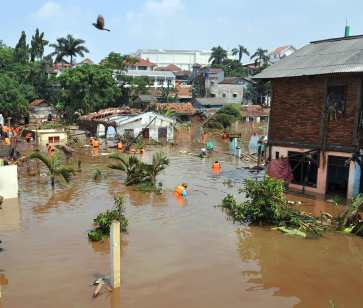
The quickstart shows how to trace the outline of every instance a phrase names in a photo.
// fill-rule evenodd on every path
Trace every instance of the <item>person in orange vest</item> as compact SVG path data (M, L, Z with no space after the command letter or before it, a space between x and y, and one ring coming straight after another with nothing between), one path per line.
M4 144L6 145L10 145L11 144L10 139L6 133L4 140Z
M95 148L99 148L99 142L96 138L95 140L94 138L92 146Z
M117 146L116 146L118 150L122 150L123 149L123 145L122 142L117 143Z
M55 150L54 149L52 145L50 144L46 144L47 148L48 156L52 156L53 155Z
M215 171L220 171L221 169L221 165L219 161L215 161L212 165L212 170Z
M140 150L140 154L144 154L145 152L144 148L141 148Z
M185 183L183 183L177 186L175 192L176 190L176 193L177 197L184 196L182 197L186 197L187 193L187 184Z

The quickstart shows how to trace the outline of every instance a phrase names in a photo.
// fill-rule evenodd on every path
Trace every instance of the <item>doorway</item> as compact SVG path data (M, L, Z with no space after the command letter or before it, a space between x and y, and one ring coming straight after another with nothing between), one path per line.
M158 129L158 137L159 141L161 139L167 139L167 127L161 127L159 128Z
M340 196L346 198L347 194L348 187L349 171L349 164L345 164L348 158L344 157L332 156L328 156L327 182L327 192L326 190L327 195Z
M143 137L143 139L147 139L147 141L150 137L150 133L149 128L144 128L142 133Z

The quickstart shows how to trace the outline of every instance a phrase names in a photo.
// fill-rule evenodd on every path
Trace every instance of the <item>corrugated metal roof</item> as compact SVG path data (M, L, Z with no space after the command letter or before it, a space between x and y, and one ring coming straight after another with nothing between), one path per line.
M127 75L133 77L151 77L170 78L175 78L175 76L172 72L166 71L159 71L141 70L128 70L126 74Z
M256 79L272 79L277 78L327 74L342 73L363 72L363 36L354 36L352 37L331 39L313 42L305 46L286 58L281 59L278 63L274 64L255 76Z

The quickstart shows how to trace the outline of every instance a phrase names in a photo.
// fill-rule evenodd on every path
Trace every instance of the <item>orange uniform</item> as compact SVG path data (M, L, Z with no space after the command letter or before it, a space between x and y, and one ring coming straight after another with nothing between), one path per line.
M212 169L215 170L220 170L221 168L221 164L218 162L216 162L212 164Z
M123 144L121 143L117 143L117 148L118 150L122 150L123 148Z

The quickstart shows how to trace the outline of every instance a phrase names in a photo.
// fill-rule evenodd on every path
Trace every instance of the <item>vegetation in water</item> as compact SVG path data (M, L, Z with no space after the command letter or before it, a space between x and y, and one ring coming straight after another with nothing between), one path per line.
M120 221L120 232L127 232L128 221L125 215L125 211L124 200L122 196L119 195L114 197L114 207L110 210L108 210L102 213L98 214L94 221L95 228L88 232L88 238L93 241L100 241L105 236L109 236L111 226L113 221Z
M71 178L75 173L74 169L72 167L63 165L63 164L58 154L59 153L54 153L51 157L47 157L47 156L39 152L33 152L33 153L29 155L29 159L33 160L36 159L40 161L45 165L48 170L49 175L51 180L51 184L54 189L55 185L55 180L57 179L61 179L65 181L67 183L69 183Z
M211 117L210 119L205 122L204 127L214 129L224 129L230 127L234 122L239 120L241 118L240 111L240 105L238 104L231 104L225 106L219 110L218 110L216 114Z
M153 154L152 163L150 164L145 163L135 156L128 156L117 154L111 155L110 158L118 162L109 166L111 169L120 170L126 173L126 179L125 184L129 186L131 185L146 184L150 185L150 187L156 188L156 179L160 172L164 170L169 164L169 159L164 153L161 152Z
M97 181L101 179L102 177L102 172L98 169L96 169L93 176L94 180Z
M289 206L284 193L284 183L279 180L273 179L269 177L265 177L257 181L249 179L245 180L244 187L241 191L245 193L247 199L243 202L239 202L230 194L223 199L222 206L231 217L236 221L244 223L249 223L263 225L269 225L277 227L280 231L308 237L317 237L321 235L325 228L321 220L317 218Z
M363 236L363 220L362 220L359 212L363 209L363 194L357 195L347 207L345 211L337 219L337 226L338 230L348 233L357 234L355 235Z

